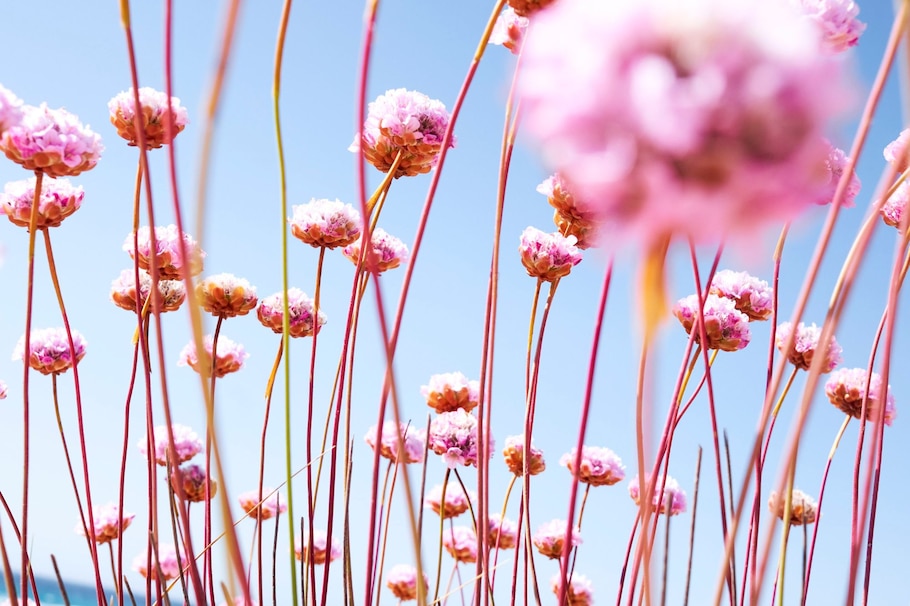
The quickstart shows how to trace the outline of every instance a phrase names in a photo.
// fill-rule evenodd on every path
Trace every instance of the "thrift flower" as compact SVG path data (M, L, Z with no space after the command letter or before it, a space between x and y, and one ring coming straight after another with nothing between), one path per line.
M246 280L227 273L223 273L205 278L196 284L195 293L203 309L217 317L228 318L245 315L257 306L258 300L255 288Z
M145 578L149 576L147 565L151 556L152 578L157 578L159 568L161 575L161 581L169 581L180 577L181 569L188 564L188 559L182 548L176 550L172 544L158 544L157 551L157 559L155 550L151 550L150 554L140 554L133 561L133 569Z
M399 239L390 235L381 228L376 227L371 234L371 246L364 258L364 267L367 271L379 273L396 268L408 261L409 253L407 246ZM356 265L360 260L362 235L358 240L347 246L342 251L344 255Z
M789 524L796 525L812 524L817 520L818 510L818 506L815 500L801 490L795 489L792 492ZM784 521L786 499L786 495L781 495L776 490L771 493L769 500L769 510L780 519Z
M393 165L397 155L401 152L401 160L393 177L410 176L427 173L435 166L442 142L450 117L443 104L420 93L401 88L388 91L369 104L368 115L363 126L363 130L348 149L353 152L362 152L365 159L383 173L387 173ZM455 147L454 135L449 145Z
M479 403L479 381L473 380L468 380L466 376L459 372L438 374L430 377L428 384L421 387L421 395L426 399L427 405L438 413L449 412L461 409L470 413Z
M894 399L889 385L883 412L879 412L884 388L880 374L873 372L870 378L866 370L861 368L841 368L834 372L825 384L825 391L831 403L848 415L860 419L862 413L863 401L867 399L865 420L876 421L882 413L884 423L890 426L896 414ZM869 387L867 393L866 386L868 381Z
M145 132L145 144L147 149L156 149L171 142L172 138L170 131L173 127L173 137L183 131L188 121L186 108L182 107L177 97L168 98L167 94L148 87L141 87L139 91L139 101L142 117L138 124L134 92L132 88L113 97L109 102L110 120L121 137L127 141L129 146L139 146L138 128Z
M588 606L593 604L591 581L583 575L572 575L566 587L565 599L568 606ZM554 594L559 595L562 577L558 574L551 578L551 587Z
M174 442L174 447L177 459L172 465L178 465L189 460L202 451L203 443L197 434L189 427L176 423L171 426ZM169 438L167 426L159 425L154 428L153 434L155 446L155 459L158 465L166 466L168 462L169 450ZM147 442L144 438L138 444L140 452L147 459Z
M500 514L491 514L488 518L488 525L487 544L490 549L510 549L515 548L517 541L517 523L501 517Z
M43 180L36 219L36 227L40 229L59 226L63 220L80 208L84 197L84 189L80 186L74 187L66 178ZM4 213L13 224L22 227L29 227L36 186L36 177L29 179L7 183L0 197L0 212Z
M443 545L446 550L456 561L466 563L473 563L477 561L478 546L476 537L473 530L465 526L456 526L448 530L443 534Z
M101 544L107 543L113 540L120 538L121 522L123 531L129 527L135 517L134 513L121 513L118 505L111 503L100 507L94 507L92 511L94 523L94 528L92 532L92 538L96 543ZM76 526L76 532L85 537L85 530L81 523Z
M902 172L908 168L907 149L908 139L910 139L910 129L904 129L895 140L890 143L884 148L883 153L884 158L890 163L895 164L897 172Z
M404 447L404 457L400 460L403 464L423 462L426 442L425 430L418 429L404 422L397 426L394 421L385 421L379 438L380 448L380 455L395 463L399 461L399 435ZM374 425L369 429L364 438L367 444L375 450L377 437L377 427Z
M99 137L87 126L83 126L76 116L63 109L51 110L43 102L39 107L23 106L21 120L5 130L0 138L0 148L10 160L31 171L41 171L50 177L75 176L93 168L97 163L104 148Z
M614 452L607 448L599 447L584 446L582 450L581 464L579 468L575 470L575 462L577 454L576 447L560 459L560 465L567 467L572 474L578 477L579 481L593 486L612 485L617 483L624 479L625 475L621 460Z
M195 464L183 466L179 468L180 477L179 481L184 493L186 500L190 502L203 502L206 498L206 491L207 489L209 498L214 497L217 492L218 483L213 479L209 478L205 471L205 467ZM178 492L178 476L176 468L171 472L170 482L175 491Z
M658 478L653 488L652 497L652 508L657 513L673 516L686 512L686 495L674 478L667 476ZM631 497L636 504L640 506L640 481L637 474L630 482L628 488Z
M333 561L341 556L341 548L337 540L333 539L329 549L327 538L327 532L320 530L314 530L312 551L313 555L313 560L315 564L323 564L328 560ZM295 558L300 561L308 562L309 545L307 536L301 540L295 541Z
M201 362L197 354L195 341L191 340L182 350L178 362L178 366L189 366L198 373L203 373L203 367L206 372L210 371L215 377L220 378L240 370L243 366L244 362L249 356L243 346L222 335L219 335L215 357L214 369L212 366L212 359L213 339L212 335L206 335L203 340L205 352Z
M30 337L28 363L31 368L45 375L64 373L76 363L82 360L86 352L86 342L82 335L76 330L71 331L74 349L70 348L69 341L65 327L32 330ZM12 360L24 361L25 352L25 340L23 335L17 342L12 356Z
M286 512L287 506L280 497L279 493L270 494L273 492L271 488L263 488L261 503L258 490L249 491L240 495L238 499L242 509L252 518L262 520L266 520Z
M135 273L133 269L124 269L120 274L118 278L112 281L110 296L111 301L120 308L135 313L137 309L137 295L135 281ZM180 308L186 297L185 285L179 280L158 280L158 287L160 311L165 312L175 311ZM152 278L145 270L139 270L140 279L138 309L143 309L150 293Z
M814 200L817 205L826 205L832 203L839 183L850 160L842 150L837 148L826 141L829 152L825 164L828 178L826 189ZM854 170L851 175L849 183L843 197L841 205L844 208L851 208L855 206L855 199L861 188L861 183Z
M521 235L519 250L522 263L529 275L540 280L550 282L566 276L571 272L572 267L581 262L581 254L576 246L576 239L573 235L566 237L558 233L547 234L533 227L527 227Z
M552 559L558 559L567 554L569 550L564 545L567 527L567 521L555 519L540 527L533 537L532 542L541 554ZM576 547L582 543L580 532L577 526L572 530L571 537L571 547Z
M457 483L450 483L446 485L444 504L442 492L443 486L439 485L434 486L426 495L424 501L425 506L429 508L444 519L454 518L464 513L470 509L472 503L476 501L476 494L472 491L465 495L464 489Z
M478 450L477 419L462 408L454 411L441 413L431 423L428 439L429 447L437 454L442 455L443 459L449 470L459 465L469 466L476 465L479 454ZM492 455L493 441L491 436L487 452Z
M190 260L188 264L184 259L178 229L174 224L166 227L155 227L156 255L159 277L163 279L184 279L184 269L188 269L191 276L195 276L202 272L205 254L191 236L184 232L183 238ZM138 229L138 259L140 268L149 271L152 256L150 230L148 226L143 226ZM129 253L131 258L135 258L135 251L134 242L135 232L126 237L122 249Z
M23 102L13 93L0 84L0 137L8 129L21 121L22 117L22 110Z
M710 293L705 300L703 313L707 343L703 345L708 349L719 349L725 351L736 351L744 348L749 344L751 337L749 325L749 316L737 310L736 305L731 299L723 298ZM672 311L689 335L694 331L696 343L700 343L700 331L697 326L698 320L698 294L693 294L678 301Z
M801 321L798 325L793 345L789 352L784 352L783 348L793 332L792 324L787 321L778 326L775 339L777 349L787 355L788 360L798 369L809 370L816 352L821 334L821 328L817 327L814 323L807 327ZM835 369L841 362L842 349L832 335L822 368L822 373L828 373Z
M357 240L362 228L361 214L349 204L343 203L339 200L317 199L313 198L308 204L293 206L293 215L289 220L291 227L292 234L303 242L317 248L322 247L330 249L347 246Z
M418 594L417 571L415 567L407 565L400 564L395 566L390 570L386 580L386 585L392 592L395 597L402 601L416 600ZM429 580L425 572L423 575L423 586L425 592L429 586Z
M519 16L511 6L505 8L498 18L490 35L488 43L503 46L508 49L515 55L519 52L528 27L529 21L527 17Z
M506 437L503 453L507 467L513 474L520 477L525 473L524 468L524 434ZM542 451L534 446L533 441L529 450L528 471L529 475L536 475L543 472L546 467Z
M881 208L880 213L885 223L893 227L900 229L900 227L904 212L910 199L910 182L905 180L896 188L894 192L886 201Z
M716 273L711 284L710 293L732 300L735 304L736 309L746 315L750 321L759 320L767 320L773 312L773 290L766 281L756 278L745 272L735 272L731 270L721 270Z
M581 201L574 196L563 178L557 173L548 178L537 187L536 191L548 197L549 204L556 209L554 216L554 222L558 229L559 233L565 236L576 236L576 246L580 249L586 249L593 246L597 243L601 225L596 213L590 204Z
M0 400L5 399L7 398L8 392L8 387L6 382L2 380L0 380Z
M508 0L508 4L518 16L527 17L545 8L555 0Z
M287 293L289 312L289 333L291 337L308 337L319 331L326 322L326 315L320 310L316 311L314 301L298 288L290 288ZM283 334L283 296L280 292L261 300L257 313L257 317L264 326L271 329L278 334Z
M851 0L791 0L796 6L800 7L807 18L815 23L820 32L823 48L830 53L837 53L845 51L857 44L860 36L867 26L856 18L861 9Z

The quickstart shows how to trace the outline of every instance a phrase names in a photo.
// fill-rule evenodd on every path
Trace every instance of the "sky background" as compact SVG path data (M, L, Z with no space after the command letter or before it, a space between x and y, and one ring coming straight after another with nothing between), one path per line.
M83 208L51 234L71 323L88 340L88 354L80 365L93 496L98 504L115 500L135 318L109 302L110 282L132 262L120 247L130 230L137 151L118 138L108 119L107 100L131 85L118 3L49 1L0 3L1 82L28 103L68 108L101 135L107 148L97 168L73 180L87 191ZM178 178L185 222L207 250L204 276L227 271L250 280L264 297L281 286L279 183L271 94L274 45L281 7L277 1L244 4L215 136L207 215L202 230L193 221L204 107L215 65L225 2L177 2L174 35L174 92L189 110L190 124L177 139ZM456 129L458 145L449 155L417 264L398 349L396 369L403 416L422 426L428 412L419 390L434 373L461 371L475 379L479 370L503 117L515 57L493 46L481 64ZM354 115L363 5L346 1L294 4L288 33L281 100L290 205L328 197L356 204L355 158L347 149L358 127ZM565 515L570 476L557 460L575 444L595 311L607 255L592 248L559 288L544 343L534 441L545 453L549 470L533 480L532 528ZM422 92L451 108L493 4L473 1L452 5L400 1L381 4L367 98L399 86ZM492 416L497 445L522 429L525 342L534 284L519 263L516 244L528 224L551 231L552 209L534 188L550 173L536 158L533 142L520 134L513 159L505 208L500 301ZM32 373L31 396L33 448L30 541L36 571L50 575L52 552L66 577L88 582L92 572L84 541L72 531L78 520L53 413L50 379ZM604 330L587 443L612 448L635 474L634 405L638 349L635 251L619 252ZM230 498L256 487L264 389L279 339L251 316L226 321L221 333L245 345L250 357L243 370L218 382L217 414ZM910 455L902 404L910 390L907 329L899 317L891 380L899 417L886 434L870 603L894 603L907 592L905 548L910 531L905 505L910 499L902 464ZM707 603L713 594L722 542L706 398L701 396L678 431L669 470L691 494L697 448L705 448L691 603ZM719 424L730 432L734 476L738 488L763 398L769 324L753 325L753 343L740 353L719 355L713 371ZM902 129L900 86L892 74L859 165L863 187L855 208L844 211L804 319L820 323L839 268L874 196L884 164L880 151ZM576 572L592 577L599 604L615 597L623 553L636 509L623 484L591 491ZM858 426L852 423L831 470L809 603L842 602L848 566L851 474ZM353 409L355 475L351 532L357 546L365 542L371 453L361 438L375 420L384 364L371 289L358 343ZM837 334L847 367L865 366L886 293L896 231L881 224ZM338 250L327 255L322 300L329 321L319 337L315 412L320 433L342 340L353 266ZM0 490L17 513L21 499L22 421L21 366L1 355L0 374L11 386L0 408ZM11 352L24 327L27 232L11 224L0 226L3 249L0 351ZM196 375L176 362L190 335L188 313L164 316L166 361L167 374L174 420L203 431L204 413ZM147 517L144 461L135 445L145 433L143 400L133 399L125 508L139 515L124 539L125 563L144 550ZM802 443L796 486L816 495L829 446L844 417L818 395ZM788 319L827 209L813 207L795 224L785 250L781 281L781 314ZM858 47L844 59L855 70L856 99L864 99L884 49L893 15L887 2L864 2L861 17L869 25ZM140 84L163 90L163 3L132 3ZM427 175L395 181L379 225L410 244L430 179ZM687 339L673 319L664 325L649 387L658 420L666 413ZM292 393L295 469L303 467L309 340L292 347ZM767 232L759 248L726 252L721 265L769 279L776 233ZM681 603L690 513L674 519L668 604ZM34 328L62 325L41 249L36 264ZM157 223L174 222L164 149L150 153ZM290 240L290 284L313 294L317 250ZM283 412L276 407L271 420L265 483L276 487L284 478ZM397 496L386 565L412 562L400 492ZM671 250L670 295L674 300L694 292L687 251ZM59 380L63 418L71 448L76 447L72 373ZM491 465L491 511L498 511L510 476L498 451ZM799 376L786 406L769 455L773 472L804 377ZM829 134L835 144L848 149L860 106ZM403 270L381 277L387 310L395 308ZM288 603L287 541L278 550L279 603ZM791 543L788 593L797 589L799 535ZM426 527L424 566L435 565L435 518ZM0 182L29 177L13 162L0 162ZM353 552L356 595L363 595L363 549ZM441 482L445 466L431 454L427 487ZM293 484L298 514L306 499L303 474ZM556 563L538 561L543 586L557 570ZM247 547L255 524L246 520L238 529ZM701 270L707 271L714 250L704 247ZM368 166L369 190L382 177ZM341 567L335 565L331 580L340 590ZM508 518L517 516L518 494L513 495ZM2 520L4 538L12 544L10 523ZM155 391L155 414L162 419L159 392ZM465 482L475 483L475 470L465 469ZM453 564L444 555L443 579ZM284 401L279 381L274 402Z

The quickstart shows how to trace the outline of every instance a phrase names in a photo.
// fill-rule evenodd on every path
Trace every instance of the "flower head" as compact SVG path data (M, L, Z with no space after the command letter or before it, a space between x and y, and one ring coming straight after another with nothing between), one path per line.
M524 446L524 434L506 437L503 453L507 467L515 476L521 476L525 473L524 466L525 447ZM534 446L533 442L528 450L529 454L528 463L528 473L531 475L536 475L543 472L546 467L542 451Z
M546 196L550 205L555 208L554 221L561 235L575 237L577 249L585 249L594 246L597 242L600 231L600 222L595 211L591 205L578 199L571 191L568 185L561 175L557 173L549 177L537 187L536 191Z
M23 102L11 91L0 85L0 137L9 128L19 123L22 118L22 110Z
M567 522L564 520L554 519L540 527L533 537L532 542L541 554L552 559L558 559L567 554L568 550L564 546L567 528ZM576 547L582 543L580 532L578 527L572 528L571 539L571 547Z
M355 152L361 151L368 162L384 173L390 170L398 154L402 155L394 177L412 176L429 172L435 165L449 121L449 115L442 103L416 91L409 91L403 88L388 91L369 104L368 113L362 130L348 150ZM454 148L455 142L454 135L449 145Z
M205 252L201 250L195 240L187 233L183 233L183 241L189 255L190 260L188 264L184 258L178 228L174 224L166 227L156 226L154 231L158 270L160 279L183 279L186 268L192 277L202 272ZM150 230L148 226L143 226L138 229L138 260L140 268L149 271L152 255ZM135 250L134 244L135 232L126 237L122 249L129 253L131 258L135 258Z
M827 188L814 200L817 205L826 205L831 204L835 196L837 188L850 160L842 150L835 147L826 140L829 152L825 164L827 175ZM861 188L861 182L854 170L850 176L850 180L842 198L841 207L848 208L855 206L855 199Z
M592 587L591 581L583 575L578 574L574 574L567 585L565 594L567 606L589 606L593 604ZM551 578L551 588L554 594L559 595L562 579L558 574Z
M886 201L881 208L880 213L885 223L899 229L901 224L902 219L910 198L910 182L905 180L896 188L894 192Z
M817 327L814 323L807 327L802 321L798 324L793 344L789 352L784 352L783 348L791 336L793 329L791 322L784 322L778 326L775 338L776 346L781 352L786 354L789 361L798 369L809 370L816 352L821 334L821 328ZM842 348L832 335L825 357L825 362L820 372L828 373L835 369L841 361Z
M223 273L205 278L196 284L195 293L203 309L217 317L227 318L245 315L257 306L258 300L255 288L246 280L227 273Z
M249 491L242 494L237 498L241 507L251 518L263 520L270 519L287 511L287 505L280 497L279 493L274 491L270 488L262 488L262 498L260 499L258 490Z
M329 548L328 542L327 533L321 530L314 530L312 550L314 564L323 564L327 561L333 561L341 556L341 548L337 540L333 539ZM295 541L295 558L300 561L308 562L308 555L310 551L308 538L305 535L302 540Z
M371 232L371 247L367 252L364 259L364 268L372 272L381 273L398 267L402 264L407 262L409 255L408 247L399 239L390 235L381 228L378 227ZM362 235L358 240L350 244L343 249L343 254L356 265L360 260Z
M406 422L399 425L390 420L384 422L381 435L377 436L377 426L373 426L368 430L364 439L375 451L378 436L380 446L380 455L396 463L399 459L399 437L404 447L404 456L400 461L405 464L423 462L426 441L425 430L415 428Z
M674 516L686 511L686 495L675 479L669 476L663 476L656 479L652 494L652 508L656 513ZM628 489L631 497L636 504L640 506L640 481L637 474L629 483Z
M121 272L118 278L112 281L110 297L112 302L120 308L135 313L137 309L137 292L135 280L135 273L133 269L126 269ZM179 280L158 280L159 304L162 312L176 311L185 300L186 292L183 282ZM138 307L140 311L145 305L151 290L151 277L145 270L139 270L139 277L140 281L139 288Z
M815 23L820 32L823 48L830 53L837 53L842 52L856 45L860 36L867 26L858 20L859 8L853 0L791 0L796 6L800 7L807 18Z
M158 578L158 571L160 569L161 581L167 581L175 579L180 575L182 567L186 566L188 561L183 549L175 549L173 545L159 543L156 549L151 550L149 554L144 553L137 556L133 561L133 569L144 577L149 577L148 564L149 558L151 558L152 578Z
M501 45L510 50L513 54L517 54L520 50L529 22L527 17L519 16L513 8L510 6L505 8L498 18L490 35L488 43L491 44Z
M904 129L895 140L890 143L884 148L883 153L884 158L890 163L894 164L897 171L902 173L908 166L907 151L908 139L910 139L910 129Z
M550 4L555 0L508 0L508 4L518 16L527 17L541 10Z
M710 293L705 300L703 311L707 343L703 345L708 349L719 349L725 351L736 351L746 347L751 339L748 316L737 309L733 300ZM672 311L689 335L694 330L696 344L700 342L700 331L698 327L698 294L693 294L678 301Z
M500 516L500 514L491 514L488 518L488 523L487 546L491 549L510 549L515 548L517 541L517 524L514 522Z
M167 94L148 87L141 87L139 91L139 101L142 117L138 122L137 117L134 92L132 88L113 97L109 102L110 120L121 137L127 141L130 146L139 146L138 129L143 129L145 136L146 149L155 149L171 142L171 127L175 136L183 131L188 121L186 108L182 107L177 97L168 98Z
M2 380L0 380L0 400L6 399L8 394L8 387L6 382Z
M402 601L416 600L418 593L417 571L415 567L410 565L398 564L391 569L386 579L386 585L392 592L395 597ZM429 585L429 580L425 572L423 575L423 586L425 592Z
M317 314L314 301L300 289L291 287L287 292L289 315L289 333L291 337L308 337L319 331L326 322L326 315L320 309ZM282 292L278 292L268 297L261 299L257 312L257 316L261 323L278 334L283 334L283 311L284 305Z
M5 130L0 138L0 147L9 159L29 170L42 172L51 177L76 176L96 165L104 148L98 135L87 126L83 126L76 116L63 109L51 110L43 102L39 107L23 106L21 120Z
M458 562L469 563L473 563L477 561L478 546L476 536L471 528L464 526L456 526L446 531L443 535L443 545L448 553Z
M896 415L894 398L889 385L887 391L887 397L884 404L884 410L880 412L882 404L883 386L881 376L873 371L870 378L865 368L841 368L832 373L825 385L825 391L831 403L846 414L858 419L862 418L863 403L866 399L866 409L865 420L876 421L881 413L885 424L890 426ZM869 386L867 391L867 382Z
M568 275L571 271L572 267L580 263L582 257L580 252L575 245L577 240L574 236L564 236L558 233L548 234L533 227L527 227L521 235L519 250L522 264L530 276L541 280L550 282Z
M449 412L460 409L469 412L479 404L479 382L475 380L469 380L460 372L438 374L431 376L427 385L421 386L421 394L426 400L428 406L432 408L438 413Z
M792 492L789 522L792 525L805 525L814 523L817 519L818 513L818 506L815 500L801 490L795 489ZM786 499L784 495L779 494L776 490L771 493L769 500L769 510L780 519L784 521Z
M176 423L171 425L171 431L173 435L175 452L177 459L172 465L178 465L189 460L202 451L203 443L197 434L189 427ZM169 447L169 436L167 426L161 425L155 427L153 432L155 452L155 459L158 465L164 466L168 465ZM144 438L137 444L142 456L147 457L147 442Z
M203 466L192 464L179 467L179 486L178 483L178 467L171 472L170 482L175 491L178 491L178 486L182 487L186 500L190 502L202 502L206 500L206 491L208 491L208 498L214 497L217 492L218 485L216 481L208 477Z
M240 370L249 355L241 344L235 342L223 335L219 335L215 357L214 369L212 369L213 341L212 335L206 335L203 340L205 351L201 363L196 348L195 340L191 340L182 350L178 362L178 366L189 366L198 373L202 373L204 368L206 372L211 371L214 376L220 378Z
M625 475L621 460L612 450L602 447L583 446L580 467L576 470L575 465L577 454L576 447L560 459L560 465L567 467L572 474L578 477L579 481L593 486L612 485L617 483L624 479Z
M444 463L451 469L459 465L469 466L477 464L479 442L476 417L468 413L463 409L458 409L454 411L441 413L432 421L428 437L429 448L437 454L442 455ZM487 451L492 456L493 441L491 436Z
M33 330L30 335L28 362L30 367L45 375L64 373L76 363L82 360L86 352L86 341L78 331L71 330L74 349L70 348L69 340L64 327ZM25 339L23 335L17 342L12 356L13 360L23 360L25 355Z
M80 208L84 197L84 191L80 185L75 187L66 179L43 180L41 189L36 222L36 228L58 227L65 218ZM4 213L12 223L21 227L29 227L32 206L34 199L37 178L33 177L29 179L7 183L0 197L0 212Z
M94 528L92 531L92 537L95 542L101 544L107 543L121 537L121 530L128 528L135 517L135 514L129 513L121 513L118 505L110 503L100 507L94 507L92 511L94 524ZM76 532L85 537L85 529L82 524L76 525Z
M711 284L710 292L720 297L724 297L733 301L737 310L745 314L750 321L759 320L768 320L773 310L773 291L766 281L756 278L745 272L736 272L729 269L716 272Z
M429 508L444 519L457 517L470 509L471 505L476 499L476 495L472 490L466 494L463 488L456 483L448 483L445 487L445 494L443 498L443 485L435 485L426 495L424 501L425 506Z
M330 249L346 246L356 241L362 230L362 224L360 213L349 204L342 203L340 200L318 199L313 198L308 204L293 206L293 215L289 220L291 227L292 234L303 242L317 248L322 247Z

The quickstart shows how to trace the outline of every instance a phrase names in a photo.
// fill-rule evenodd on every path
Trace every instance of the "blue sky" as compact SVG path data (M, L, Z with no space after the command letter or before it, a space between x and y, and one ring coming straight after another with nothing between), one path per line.
M108 302L109 283L131 262L119 248L130 229L137 152L118 139L108 120L107 100L130 85L129 71L117 3L74 3L57 0L43 3L9 2L0 7L0 34L7 50L0 81L29 103L65 106L101 134L107 149L97 168L74 180L87 190L83 209L51 233L72 324L88 338L89 352L81 366L94 500L114 501L134 319ZM418 391L432 374L459 370L474 378L479 370L503 110L515 58L494 46L481 64L457 128L458 146L450 153L417 265L399 346L396 369L404 416L422 425L427 411ZM193 229L207 251L205 274L230 272L250 280L264 297L281 288L278 173L271 107L272 63L280 3L245 4L218 123L204 230ZM346 150L355 133L354 102L363 9L359 2L297 3L293 8L285 58L281 105L291 205L326 196L356 203L353 155ZM546 453L549 470L534 480L532 527L565 514L569 475L557 462L575 441L597 295L606 259L592 249L559 288L545 341L534 442ZM451 107L493 3L387 3L381 4L368 99L399 86L420 91ZM492 423L498 444L521 430L524 346L534 284L517 261L518 236L528 224L550 230L552 210L534 189L549 173L536 159L532 142L520 135L512 165L503 231L502 281ZM624 250L619 256L607 314L588 442L615 449L634 473L634 378L637 356L635 254ZM50 572L49 553L55 554L66 577L90 578L84 542L72 532L77 518L51 406L49 380L33 374L31 395L34 444L31 547L38 571ZM264 388L279 338L250 317L228 320L222 333L244 344L251 355L244 370L220 383L217 410L231 497L255 487ZM203 117L225 3L183 3L176 6L174 92L189 109L191 123L177 139L178 174L186 224L191 226ZM899 419L887 432L871 602L889 603L906 592L901 555L910 529L903 506L909 498L898 463L910 456L901 409L910 384L904 374L891 372ZM720 355L714 374L719 423L730 432L735 476L740 479L762 397L769 326L754 326L754 343L741 353ZM670 472L690 491L697 445L706 448L692 603L704 603L714 590L720 541L706 400L700 398L677 437ZM844 211L805 320L820 322L837 272L873 196L884 164L879 151L902 129L898 80L892 76L859 166L863 187L855 208ZM591 577L601 604L615 596L621 557L635 511L623 484L591 493L577 570ZM817 555L813 603L840 602L846 585L850 480L857 427L853 423L832 469ZM352 534L364 538L370 452L360 438L374 421L384 365L373 306L369 304L360 338L354 391L355 483ZM896 232L880 226L838 336L847 366L864 366L887 288ZM338 253L327 256L322 306L330 318L319 340L316 418L324 416L340 347L353 266ZM0 490L12 504L21 499L21 368L2 355L0 374L10 385L10 397L0 405ZM24 322L26 231L9 224L0 228L5 257L0 273L4 296L0 351L12 351ZM175 420L203 430L203 411L196 376L175 362L190 333L186 313L165 316L167 371ZM134 2L133 15L141 84L163 90L163 5ZM812 207L790 232L781 279L781 312L788 318L826 210ZM840 416L820 397L804 438L796 484L814 495ZM133 404L126 508L140 514L123 541L126 562L144 548L145 465L135 446L144 427L141 399ZM882 3L865 2L861 17L869 24L859 46L846 60L856 66L859 98L868 90L888 35L892 11ZM380 225L410 243L430 178L396 180ZM666 322L653 368L652 392L658 418L664 417L686 337L675 322ZM294 467L302 467L309 343L293 344ZM776 232L766 234L763 249L729 252L721 265L769 279ZM61 324L44 261L38 256L34 327ZM312 294L317 251L291 240L290 283ZM159 225L173 221L164 153L152 152L151 170ZM677 522L672 546L670 603L682 590L688 514ZM266 485L284 480L282 418L272 416ZM412 560L399 496L387 566ZM670 278L673 299L693 292L686 251L673 250ZM493 462L491 510L497 510L509 476L498 455ZM60 380L65 423L75 441L71 375ZM394 308L403 271L382 276L387 309ZM830 137L847 148L859 106ZM908 343L897 339L892 369L908 365ZM17 165L0 161L2 182L27 177ZM429 464L428 485L441 481L444 467L434 456ZM279 584L286 589L287 559L279 546ZM294 486L299 512L306 490L300 479ZM547 580L557 567L542 561L538 573ZM783 445L788 415L779 426L774 445ZM252 536L252 521L240 526L244 542ZM704 248L702 272L707 270L713 251ZM360 552L354 554L355 571L363 565ZM510 505L510 517L517 515L517 496ZM370 168L370 185L381 177Z

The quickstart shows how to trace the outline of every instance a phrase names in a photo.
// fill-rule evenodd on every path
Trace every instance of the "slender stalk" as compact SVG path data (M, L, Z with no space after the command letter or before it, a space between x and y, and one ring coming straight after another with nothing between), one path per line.
M72 462L60 413L57 385L57 372L51 376L52 380L52 399L59 432L69 475L74 493L79 514L82 531L84 536L89 543L94 543L94 533L90 532L86 523L85 512L79 492L78 484ZM90 545L89 549L91 553Z
M445 497L451 470L447 468L443 481L440 499L440 510L439 545L437 562L436 579L434 585L435 589L434 592L433 603L437 602L439 598L439 591L441 579L442 556L445 515Z
M274 382L281 363L282 355L284 348L284 339L282 338L279 343L272 369L267 384L265 395L266 402L262 432L260 442L260 458L258 484L258 495L261 501L264 488L265 458L267 431L270 415L272 397ZM256 547L257 551L257 569L262 571L262 538L261 533L257 535ZM262 585L260 581L258 588L259 594L259 604L263 604Z
M703 453L702 448L699 446L696 464L696 468L693 492L692 511L691 515L692 519L690 527L690 536L687 563L686 582L685 586L683 606L688 606L689 600L693 564L695 532L697 516L698 495L702 455Z
M307 542L308 553L312 553L312 545L314 533L314 519L315 506L313 492L313 470L310 464L313 460L312 439L313 431L315 380L318 335L319 331L318 320L318 311L320 306L322 274L326 247L320 247L316 271L314 298L314 328L312 337L309 370L306 431L306 450L307 472L306 476L307 498L307 521L308 525ZM313 558L309 558L308 563L310 582L312 586L314 601L316 589L316 566ZM323 603L324 605L328 583L324 582ZM329 558L325 563L326 575L329 567ZM330 550L331 535L327 539Z

